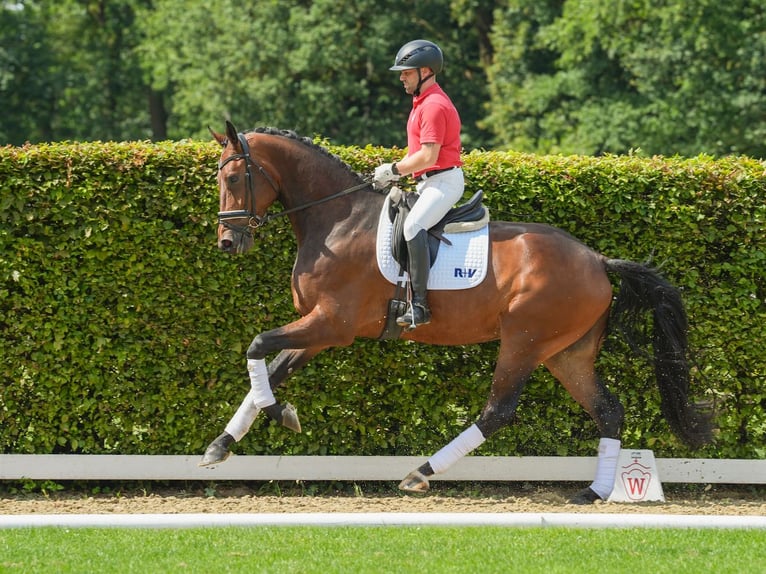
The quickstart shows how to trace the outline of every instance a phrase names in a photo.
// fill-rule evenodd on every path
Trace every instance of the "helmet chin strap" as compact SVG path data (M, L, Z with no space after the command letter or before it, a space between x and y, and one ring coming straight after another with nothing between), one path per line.
M418 69L418 77L419 79L416 90L414 92L415 97L420 95L421 88L424 82L425 82L429 79L435 76L434 72L430 74L425 77L422 77L421 74L419 67Z

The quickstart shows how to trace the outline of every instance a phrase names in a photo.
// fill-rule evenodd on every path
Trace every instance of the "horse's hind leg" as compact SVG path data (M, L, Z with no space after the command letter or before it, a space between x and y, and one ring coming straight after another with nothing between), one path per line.
M399 485L400 490L411 492L426 492L430 486L428 477L445 471L457 461L478 447L492 434L512 421L520 395L526 382L538 363L522 350L520 346L503 341L501 345L500 358L496 367L489 399L476 423L464 431L450 443L435 454L424 464L407 476Z
M595 369L595 359L600 347L606 319L604 317L589 333L568 348L547 360L543 363L568 391L571 395L589 414L597 425L600 436L596 473L593 483L573 496L568 502L576 504L588 504L608 498L613 488L617 463L621 445L620 439L624 418L624 410L616 396L610 392L600 379Z

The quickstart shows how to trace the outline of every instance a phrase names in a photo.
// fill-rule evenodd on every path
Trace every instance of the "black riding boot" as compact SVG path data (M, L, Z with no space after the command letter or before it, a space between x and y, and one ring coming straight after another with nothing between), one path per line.
M428 246L427 230L421 230L413 239L407 242L409 265L409 272L412 291L412 301L407 312L397 318L397 325L413 329L418 325L430 323L431 315L427 302L427 287L430 268L430 256Z

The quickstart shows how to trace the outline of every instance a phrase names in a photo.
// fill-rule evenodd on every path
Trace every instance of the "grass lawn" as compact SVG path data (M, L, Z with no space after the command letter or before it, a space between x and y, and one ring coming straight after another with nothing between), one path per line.
M0 530L0 573L200 573L246 572L251 573L423 573L427 572L506 573L631 573L733 573L766 574L766 530L670 529L607 529L472 527L294 527L280 526L167 529L86 528L31 528Z

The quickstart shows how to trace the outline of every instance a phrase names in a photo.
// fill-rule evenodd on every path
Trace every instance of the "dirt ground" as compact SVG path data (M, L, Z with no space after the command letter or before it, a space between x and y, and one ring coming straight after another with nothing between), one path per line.
M425 495L407 495L379 484L371 485L368 493L364 484L340 485L284 484L268 483L264 484L187 485L183 487L117 488L87 487L67 488L50 492L20 493L6 486L0 489L0 514L93 514L126 513L134 514L229 513L409 512L421 513L438 512L526 513L643 513L766 516L766 487L685 486L671 485L664 488L666 502L624 503L599 503L588 506L567 505L566 499L584 485L562 484L434 484L431 492Z

